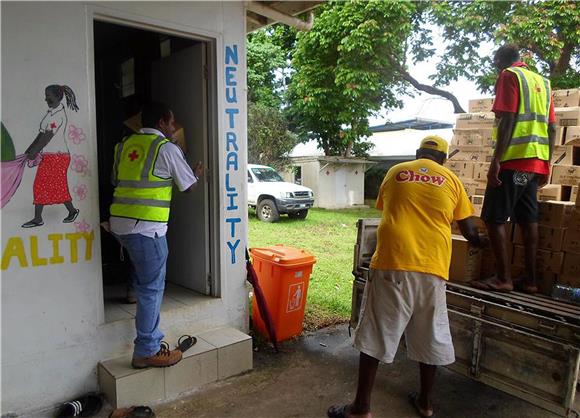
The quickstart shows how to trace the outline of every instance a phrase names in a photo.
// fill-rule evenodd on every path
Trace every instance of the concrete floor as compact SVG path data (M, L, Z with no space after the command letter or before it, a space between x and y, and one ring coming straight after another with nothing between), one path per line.
M354 397L358 363L358 352L351 347L346 324L321 330L291 342L283 343L280 353L276 354L269 348L255 352L253 372L207 386L200 391L167 404L154 406L158 417L169 418L201 417L272 418L326 417L325 412L329 405L349 401ZM554 417L556 416L532 405L445 369L441 367L437 379L435 406L436 415L440 418L515 417ZM399 353L393 365L380 365L373 394L373 417L395 417L404 418L417 416L407 401L407 393L418 389L418 372L416 364L405 359L404 353Z

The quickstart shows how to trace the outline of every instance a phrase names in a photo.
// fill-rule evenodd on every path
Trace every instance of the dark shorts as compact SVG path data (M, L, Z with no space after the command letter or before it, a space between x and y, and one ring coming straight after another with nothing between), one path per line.
M501 224L505 223L509 218L518 223L534 223L538 221L538 207L537 194L539 177L537 174L510 170L502 170L498 176L502 183L499 187L493 188L488 186L485 193L485 199L483 205L481 217L486 223Z

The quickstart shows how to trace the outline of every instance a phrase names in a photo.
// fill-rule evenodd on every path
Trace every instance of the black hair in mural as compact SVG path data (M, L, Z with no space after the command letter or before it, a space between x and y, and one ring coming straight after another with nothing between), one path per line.
M75 111L75 112L79 110L79 108L76 102L76 97L73 91L69 86L53 84L46 87L46 90L51 92L61 102L64 96L66 99L66 103L68 108Z

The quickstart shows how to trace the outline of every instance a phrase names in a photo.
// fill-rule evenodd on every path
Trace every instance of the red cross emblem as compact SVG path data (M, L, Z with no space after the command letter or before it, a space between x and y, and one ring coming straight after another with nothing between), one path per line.
M56 129L57 127L56 123L55 122L51 122L50 124L50 128L52 129Z
M128 153L128 157L131 161L132 162L139 158L139 155L136 150L133 150L129 155Z

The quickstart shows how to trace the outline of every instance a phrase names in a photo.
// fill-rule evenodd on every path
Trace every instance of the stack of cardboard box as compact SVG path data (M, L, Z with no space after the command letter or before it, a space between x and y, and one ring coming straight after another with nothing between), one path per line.
M550 294L554 283L561 283L580 288L580 199L578 189L580 182L580 89L554 91L554 99L557 127L550 184L538 191L540 203L539 247L537 260L538 280L541 293ZM495 114L491 113L493 98L473 100L469 102L469 113L458 115L448 160L445 165L460 178L474 206L478 220L478 228L485 230L483 222L479 219L483 202L488 170L493 152L491 137ZM490 248L477 251L458 235L453 235L453 254L450 279L456 281L467 281L492 275L495 271L494 258ZM513 243L509 250L514 278L520 275L524 268L523 238L519 229L510 227ZM458 226L454 223L452 230L454 234L460 234Z
M552 160L553 164L552 169L551 184L540 191L539 198L543 200L552 200L575 201L580 183L580 88L554 91L554 99L557 129L554 152Z

